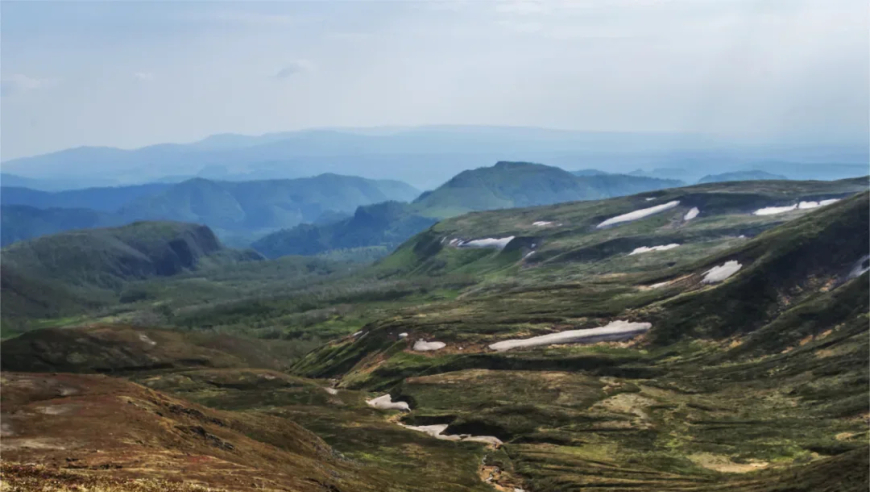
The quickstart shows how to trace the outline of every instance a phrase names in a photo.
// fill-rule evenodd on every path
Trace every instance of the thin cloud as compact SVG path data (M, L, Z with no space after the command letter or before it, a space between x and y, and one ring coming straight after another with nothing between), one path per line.
M49 78L41 78L33 77L22 74L14 74L6 78L0 79L0 96L5 97L20 93L27 92L55 85L57 80Z
M296 60L287 64L278 71L275 75L275 79L286 79L299 74L309 72L313 69L313 64L307 60Z
M153 81L155 77L153 73L151 72L135 72L133 75L135 78L141 81Z

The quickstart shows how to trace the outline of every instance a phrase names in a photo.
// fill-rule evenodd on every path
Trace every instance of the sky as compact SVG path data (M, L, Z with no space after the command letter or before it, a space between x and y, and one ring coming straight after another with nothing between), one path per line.
M0 157L4 160L85 145L131 148L162 142L191 142L216 133L258 134L307 128L466 124L511 125L599 131L688 132L825 143L866 141L870 126L870 21L867 0L689 0L401 1L331 0L268 2L3 1L0 9Z

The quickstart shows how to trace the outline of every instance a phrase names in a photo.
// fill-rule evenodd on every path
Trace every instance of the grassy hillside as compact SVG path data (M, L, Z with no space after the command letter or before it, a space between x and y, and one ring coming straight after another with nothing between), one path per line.
M471 211L501 209L612 197L671 187L681 185L678 181L620 175L577 176L558 168L537 164L517 162L500 162L492 166L462 172L435 190L423 193L411 204L388 203L359 208L353 218L323 226L306 225L273 233L254 243L252 247L270 257L295 254L309 255L323 253L330 250L379 246L390 250L400 243L441 219L458 215Z
M2 250L3 306L3 320L26 318L41 310L46 315L87 310L87 303L76 306L76 298L107 299L109 292L117 293L130 281L175 275L207 265L260 260L261 256L251 251L226 250L211 231L204 226L174 222L138 222L122 227L86 230L60 233L14 244ZM49 296L42 286L49 286L57 294Z
M805 215L810 209L798 209L774 215L754 215L755 211L768 207L796 205L800 202L842 198L867 189L867 178L831 182L805 182L771 181L709 184L663 190L607 200L561 204L543 207L472 213L442 221L405 243L379 266L382 270L432 275L456 272L473 273L509 267L504 275L574 279L604 271L621 271L626 268L656 269L659 263L649 263L654 258L683 261L709 254L719 248L738 243L780 223ZM674 207L638 220L601 228L596 227L607 219L635 211L668 204L677 201ZM456 247L449 242L514 237L503 250ZM629 255L635 248L671 244L680 244L680 248L655 254ZM699 210L696 217L686 220L686 215L694 209Z
M832 205L781 219L750 240L704 238L705 248L646 253L630 259L631 246L610 257L574 256L559 263L560 270L570 272L571 264L588 263L583 275L555 277L515 256L497 262L479 257L464 266L489 279L452 300L409 309L363 328L364 336L342 339L306 356L293 367L297 374L340 379L340 387L383 394L408 403L413 411L401 421L411 425L448 424L446 433L488 434L504 440L514 478L522 476L526 489L564 491L595 487L611 490L759 490L861 490L869 480L866 472L854 473L847 463L866 463L868 339L870 276L861 273L870 245L868 233L870 194L865 192ZM614 320L649 321L653 329L636 340L585 345L561 345L496 352L486 347L493 342L598 326ZM674 234L675 218L657 218L612 229L630 235ZM737 274L719 283L706 284L702 280L709 268L733 260L743 264ZM506 219L499 211L466 217L479 227L487 214L494 229ZM765 193L800 195L809 191L780 183L766 188ZM416 340L440 341L447 346L432 353L413 350ZM712 195L707 209L726 205L725 197ZM552 208L522 210L544 220ZM695 227L708 228L725 218L713 216ZM427 253L450 263L444 251ZM591 213L592 224L603 217Z

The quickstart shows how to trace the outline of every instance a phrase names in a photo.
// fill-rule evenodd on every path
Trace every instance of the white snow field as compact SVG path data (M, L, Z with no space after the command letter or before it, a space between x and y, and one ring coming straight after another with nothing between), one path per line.
M628 255L633 255L651 252L658 251L664 251L676 248L681 245L676 243L670 243L672 244L654 246L650 247L642 247L636 248Z
M697 217L699 215L700 211L697 207L694 207L688 211L684 216L684 221L688 221L693 219Z
M774 215L789 212L798 209L803 210L812 209L832 204L838 202L840 199L826 199L828 200L817 201L801 201L796 205L777 207L766 207L755 211L753 214L761 216L768 215Z
M823 200L818 202L814 201L801 201L798 206L798 209L811 209L829 205L840 200L837 199L829 199L827 200Z
M702 279L702 283L715 283L723 281L738 272L743 267L740 263L734 260L730 260L722 265L714 267L706 272L704 278Z
M774 215L789 212L795 210L797 207L797 205L790 205L792 206L772 207L767 207L754 211L753 215L761 216Z
M445 347L447 345L443 342L434 341L432 342L428 342L424 340L417 340L413 346L411 350L418 351L434 351L439 350Z
M463 248L485 248L504 249L509 242L514 239L515 236L510 236L503 238L486 238L473 240L465 242L461 242L456 246Z
M489 349L501 352L516 348L520 348L569 343L593 343L606 340L617 340L626 339L647 331L651 328L651 324L644 322L631 322L618 320L610 323L606 326L588 329L572 330L524 339L515 339L498 342L489 345Z
M675 207L679 205L680 201L672 201L667 203L644 209L636 210L632 212L607 219L598 225L597 228L601 228L620 223L634 221Z
M410 408L407 402L392 402L390 394L386 394L365 402L369 405L374 408L385 410L395 409L405 411L410 411Z

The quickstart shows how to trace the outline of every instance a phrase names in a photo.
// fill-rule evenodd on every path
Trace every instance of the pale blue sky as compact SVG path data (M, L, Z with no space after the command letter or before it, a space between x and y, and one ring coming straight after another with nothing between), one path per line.
M649 131L686 131L824 142L867 139L870 31L867 0L724 0L380 1L322 1L312 2L1 2L2 42L1 152L3 160L83 145L104 145L130 148L160 142L184 142L223 132L254 134L314 127L437 124L521 125L586 130Z

